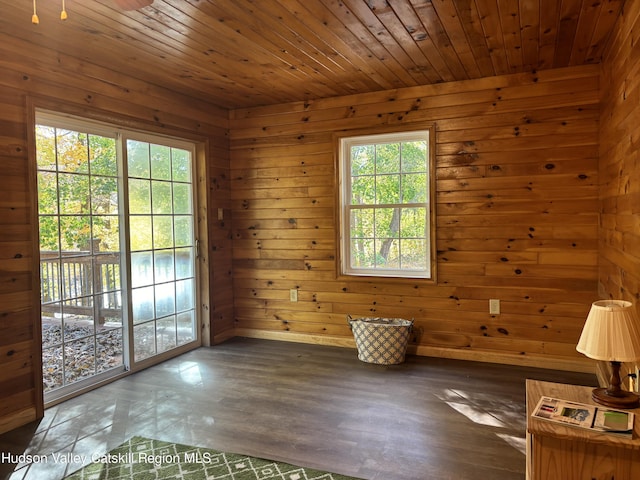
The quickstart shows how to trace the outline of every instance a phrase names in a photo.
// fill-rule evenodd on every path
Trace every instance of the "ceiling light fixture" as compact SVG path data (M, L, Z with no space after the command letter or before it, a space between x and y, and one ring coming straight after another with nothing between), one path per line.
M39 18L37 14L37 9L36 0L33 0L33 8L32 23L35 24L39 24ZM65 0L62 0L62 9L60 15L60 19L65 21L68 17L65 6Z
M35 24L39 24L39 20L36 9L36 0L33 0L33 8L32 23Z

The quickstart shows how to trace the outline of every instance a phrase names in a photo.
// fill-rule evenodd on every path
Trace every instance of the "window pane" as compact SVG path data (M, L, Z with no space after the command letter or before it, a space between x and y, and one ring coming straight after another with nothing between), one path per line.
M352 242L351 259L352 265L357 268L373 268L375 264L375 243L373 239L357 239Z
M155 286L156 304L156 316L160 317L175 313L175 285L172 281L171 283L159 284Z
M175 216L175 245L179 247L185 246L189 246L193 244L193 233L192 216Z
M180 279L192 277L194 275L193 266L193 248L179 248L175 250L176 254L176 279Z
M163 250L154 252L155 261L154 262L155 282L165 282L174 280L175 277L174 272L174 257L173 250Z
M130 216L130 234L131 250L135 251L152 249L153 245L152 225L151 216Z
M69 252L84 252L89 251L90 247L91 227L91 217L87 215L81 216L68 216L60 217L61 239L61 250Z
M383 175L381 176L377 176L376 189L376 204L395 204L400 203L400 175Z
M45 260L45 256L41 255L42 260L40 269L41 281L41 303L47 305L45 309L43 305L43 312L49 313L53 315L53 311L57 314L61 313L60 307L53 309L52 302L61 300L61 292L62 284L61 277L60 262L57 255L53 258ZM41 252L41 254L46 252Z
M156 340L158 352L161 352L169 350L173 348L177 345L176 330L176 318L172 314L171 316L160 319L156 322Z
M87 135L83 133L71 131L63 129L56 129L57 153L57 158L58 170L63 171L77 173L88 173L88 144Z
M153 216L153 248L157 249L164 248L169 248L174 246L173 231L173 216Z
M148 358L156 354L155 335L155 322L149 322L144 324L134 326L133 339L134 337L134 357L135 361L140 361L146 358Z
M117 178L113 177L105 177L93 176L91 179L91 208L93 214L118 214L119 211L118 198Z
M152 144L150 147L151 157L151 179L167 180L171 180L171 160L170 147L161 145Z
M171 184L168 182L152 181L152 214L171 214L173 202L172 201Z
M373 237L375 225L374 209L355 209L351 211L351 237L354 238Z
M375 145L362 145L360 146L355 146L351 147L351 176L370 175L375 174Z
M147 180L129 179L129 210L130 214L146 214L151 213L151 183Z
M59 240L58 217L52 216L39 216L40 249L42 251L59 251Z
M133 288L149 285L152 285L154 281L153 257L152 252L147 251L143 252L131 252L131 283Z
M378 238L397 238L399 233L399 224L401 209L395 208L378 208L375 212L375 236Z
M191 185L173 183L173 210L175 214L192 214L191 195Z
M429 268L427 246L426 241L421 239L402 239L400 244L402 253L401 263L402 261L402 267L406 269L423 270Z
M61 173L58 176L60 208L61 214L86 214L90 212L89 197L90 199L89 177L85 175L81 175Z
M402 142L402 172L408 173L415 172L428 172L427 153L427 145L426 141L418 141L416 142Z
M376 192L375 187L375 176L365 176L363 177L354 177L352 180L351 193L352 197L351 204L356 205L367 205L375 203L375 196Z
M61 345L62 343L62 313L61 306L58 302L51 304L42 305L42 344L43 348L48 348Z
M427 208L402 208L400 236L404 238L416 237L421 238L425 238L428 232L426 227L427 215Z
M95 349L94 340L91 336L83 339L67 343L64 348L66 358L75 360L73 362L65 366L65 383L69 384L89 377L95 374Z
M121 366L123 363L123 358L120 352L123 352L123 332L122 328L109 330L96 336L97 355L96 366L97 373Z
M383 144L377 145L376 152L376 174L383 174L396 173L400 172L400 143L391 143L389 144Z
M110 215L108 216L93 216L93 231L94 247L96 251L105 252L120 252L119 217L114 215Z
M37 125L36 128L36 160L38 169L55 171L56 167L55 129L52 127Z
M40 215L49 214L58 214L58 197L57 174L52 172L39 172L38 177L38 209Z
M195 324L194 311L189 311L187 312L179 313L177 316L177 328L178 344L185 344L196 339L194 326Z
M140 323L154 318L154 289L152 286L132 290L132 303L133 319L134 323Z
M120 274L119 255L109 254L102 254L95 257L96 279L96 293L110 291L112 292L120 289ZM112 302L119 299L119 291L118 298L112 296L97 298L96 300L99 306L105 302ZM104 307L107 308L116 308L114 307Z
M116 177L118 175L116 149L116 139L93 135L89 135L89 154L90 170L92 175L100 175Z
M172 155L172 171L173 175L172 177L174 181L183 182L191 182L191 163L190 159L191 157L190 152L180 149L171 149Z
M428 186L426 173L417 173L413 174L406 174L402 175L402 194L401 203L426 203L428 195Z
M61 347L57 346L52 348L43 348L42 354L43 370L45 373L43 376L43 389L45 393L64 385L63 376L64 369L63 362L63 357L61 354ZM46 331L43 331L43 337L47 335Z
M185 280L184 281L176 282L176 301L177 311L182 311L189 310L195 307L194 292L194 286L193 279Z
M91 309L93 304L88 300L84 299L74 299L72 300L63 302L62 310L63 316L63 343L93 335L94 329L91 315L84 315L73 311L84 306Z
M145 142L140 142L132 140L127 140L128 173L130 177L150 178L149 149L149 144Z
M396 269L400 267L399 258L399 241L395 238L379 238L376 244L378 251L376 257L376 268Z
M119 290L95 296L98 303L98 309L100 313L101 322L105 327L110 328L122 326L123 317L122 316L122 311L120 307L122 301L121 297L121 293Z
M87 297L83 301L78 300L75 304L71 305L72 307L83 306L91 307L92 303L86 303L91 301L92 297L88 297L93 293L93 279L92 258L89 256L80 256L76 257L67 257L63 262L61 266L63 285L63 298L68 299L75 299L81 297Z

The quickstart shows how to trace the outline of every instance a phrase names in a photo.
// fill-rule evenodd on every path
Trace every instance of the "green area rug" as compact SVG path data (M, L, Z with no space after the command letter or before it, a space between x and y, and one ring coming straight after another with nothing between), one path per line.
M186 480L266 480L270 479L293 480L359 480L352 477L325 472L274 461L236 454L222 452L210 449L165 442L141 437L133 437L128 441L106 454L93 457L93 463L68 476L65 480L161 480L165 479Z

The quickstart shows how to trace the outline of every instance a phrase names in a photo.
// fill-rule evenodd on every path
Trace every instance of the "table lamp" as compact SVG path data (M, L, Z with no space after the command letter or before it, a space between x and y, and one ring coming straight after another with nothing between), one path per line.
M612 372L608 387L594 389L592 395L593 400L598 403L613 408L635 408L640 406L638 394L621 389L620 368L622 362L637 362L640 358L640 323L635 307L631 302L619 300L604 300L593 302L576 349L587 357L603 361L610 361Z

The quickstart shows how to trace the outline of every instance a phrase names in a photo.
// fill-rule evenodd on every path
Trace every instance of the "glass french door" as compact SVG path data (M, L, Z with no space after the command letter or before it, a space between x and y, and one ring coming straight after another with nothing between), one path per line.
M43 382L46 401L69 395L142 364L152 363L199 342L196 311L196 244L194 226L193 145L176 140L128 135L112 128L40 112L37 116L36 137L42 326Z
M132 337L134 361L141 361L196 339L195 298L196 288L195 261L194 220L191 154L188 150L131 139L126 139L126 149L128 180L128 215L130 231L131 307L133 324Z

